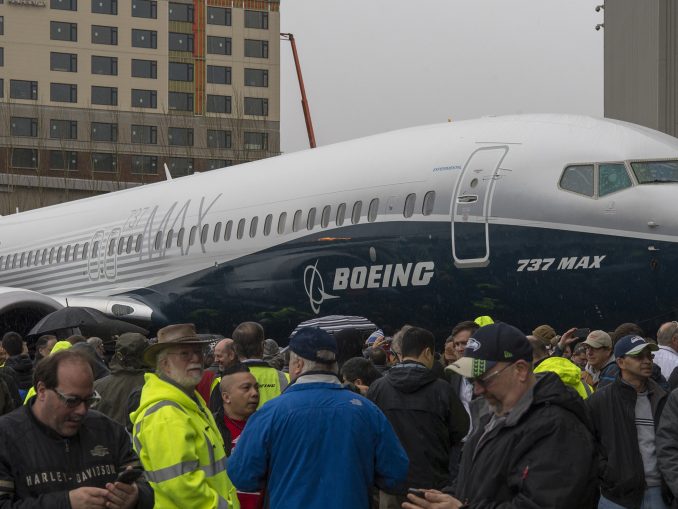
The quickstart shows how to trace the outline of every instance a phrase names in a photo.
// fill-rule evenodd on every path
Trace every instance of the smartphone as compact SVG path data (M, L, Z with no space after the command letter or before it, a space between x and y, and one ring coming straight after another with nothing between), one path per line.
M579 328L577 329L576 329L573 335L573 337L585 339L589 334L591 329L587 328Z
M143 473L143 469L133 468L131 469L124 470L119 473L117 477L116 482L120 482L126 484L131 484L135 482Z
M423 499L425 499L425 491L420 489L409 488L407 492Z

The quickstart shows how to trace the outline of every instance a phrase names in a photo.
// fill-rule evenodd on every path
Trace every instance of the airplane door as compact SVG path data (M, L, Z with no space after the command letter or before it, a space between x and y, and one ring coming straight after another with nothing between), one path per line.
M494 185L500 165L508 151L508 146L494 146L481 148L472 153L464 166L456 184L452 199L451 215L452 231L452 249L455 267L481 267L489 264L489 242L488 219Z

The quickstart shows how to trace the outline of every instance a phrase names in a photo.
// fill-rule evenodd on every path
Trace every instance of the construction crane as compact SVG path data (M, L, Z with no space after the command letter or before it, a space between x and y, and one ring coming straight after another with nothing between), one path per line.
M293 34L289 33L281 33L280 35L282 40L287 40L290 42L293 54L300 90L302 107L308 135L310 147L312 148L316 148L316 144L309 107L307 99L299 60L295 40Z

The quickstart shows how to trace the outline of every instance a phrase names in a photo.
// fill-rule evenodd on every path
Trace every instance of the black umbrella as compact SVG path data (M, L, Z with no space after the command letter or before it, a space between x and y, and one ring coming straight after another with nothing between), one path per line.
M31 330L28 335L31 336L36 336L48 333L52 333L60 330L78 328L83 334L106 337L127 332L133 332L146 335L148 331L133 324L120 320L111 318L96 309L87 307L65 307L47 315L38 322Z
M326 331L332 335L342 330L349 329L355 329L369 331L377 330L377 326L366 318L359 316L329 315L327 316L315 318L301 323L297 326L290 336L291 339L301 329L309 327L316 327Z

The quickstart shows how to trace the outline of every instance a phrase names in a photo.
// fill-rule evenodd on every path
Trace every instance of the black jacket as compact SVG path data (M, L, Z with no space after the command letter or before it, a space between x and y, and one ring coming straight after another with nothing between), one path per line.
M16 374L16 381L19 389L28 391L32 387L33 383L32 377L33 375L33 364L29 356L25 354L20 354L8 358L5 363L5 366L11 368Z
M14 408L18 408L23 404L16 381L16 375L12 369L5 366L0 367L0 379L4 381L8 388L14 404Z
M455 496L472 509L496 508L575 509L590 509L596 507L598 490L594 440L586 407L575 391L567 388L556 374L548 372L538 376L536 384L518 403L502 422L486 433L486 427L493 414L483 416L464 447Z
M69 438L63 438L37 420L31 410L32 405L25 405L20 408L0 418L0 509L13 507L55 509L70 509L68 491L84 486L104 488L106 483L115 481L117 473L129 465L141 468L140 461L132 449L130 439L123 427L98 412L90 410L86 415L77 434ZM136 508L150 509L155 505L151 486L143 479L137 483L139 488L139 501Z
M381 378L372 383L367 395L384 413L393 427L410 460L407 482L408 487L427 488L441 488L450 482L449 462L452 446L460 442L467 432L469 425L468 415L450 384L437 377L435 373L418 362L406 361L393 367Z
M636 390L618 377L613 383L595 392L588 400L599 448L601 492L604 497L620 505L633 509L640 508L646 487L644 467L639 447L635 420ZM648 394L654 419L655 431L659 423L661 414L668 394L651 378L648 382Z

